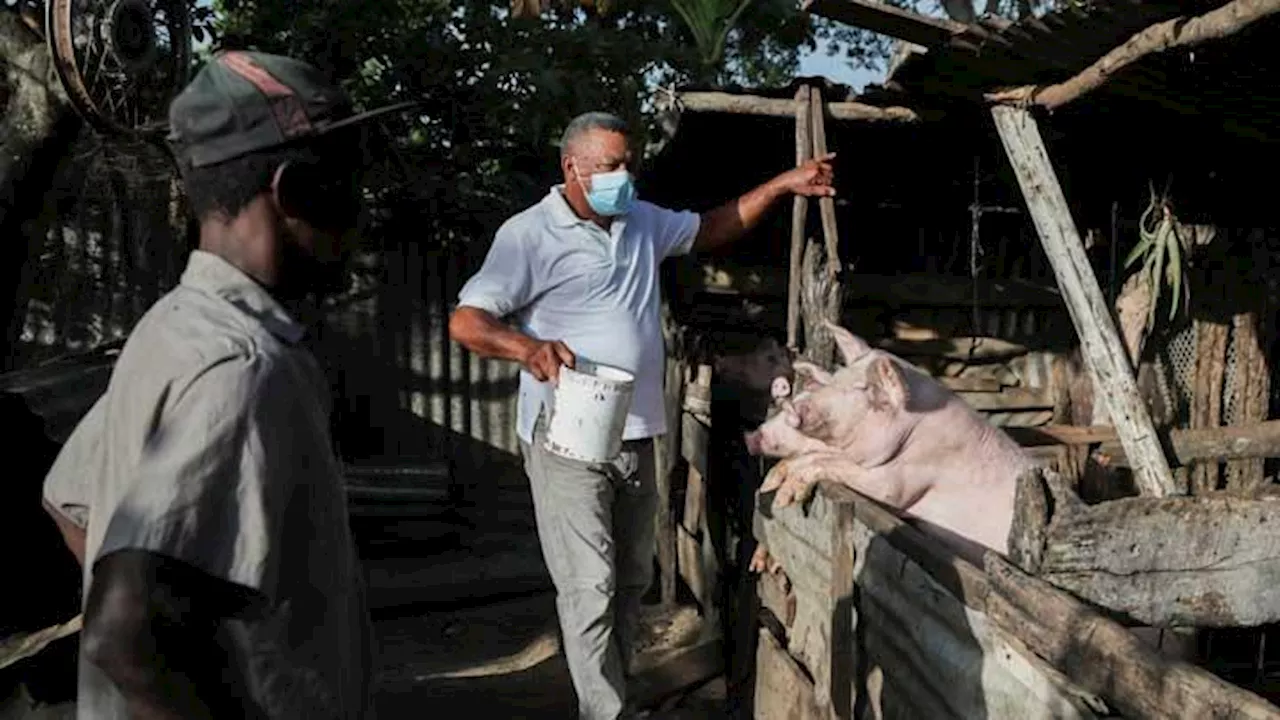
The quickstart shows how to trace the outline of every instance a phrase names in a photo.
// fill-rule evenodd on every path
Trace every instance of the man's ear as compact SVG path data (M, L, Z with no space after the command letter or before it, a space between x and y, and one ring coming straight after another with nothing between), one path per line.
M844 360L843 364L848 366L871 350L870 346L862 339L854 335L844 328L827 320L826 325L834 338Z
M287 160L276 169L272 179L271 188L273 200L282 213L287 218L298 218L302 213L302 199L300 195L301 190L296 171L297 167L292 165L291 161Z
M890 357L880 356L873 361L867 371L867 385L873 404L882 409L891 408L897 410L905 409L908 398L908 391L902 370Z

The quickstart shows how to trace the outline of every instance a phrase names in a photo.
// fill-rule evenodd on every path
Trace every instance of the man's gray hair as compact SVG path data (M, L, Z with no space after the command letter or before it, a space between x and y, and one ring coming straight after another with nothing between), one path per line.
M604 130L629 135L628 125L619 116L606 112L593 111L581 114L573 119L566 127L561 139L560 148L562 157L569 155L572 147L585 134L593 130Z

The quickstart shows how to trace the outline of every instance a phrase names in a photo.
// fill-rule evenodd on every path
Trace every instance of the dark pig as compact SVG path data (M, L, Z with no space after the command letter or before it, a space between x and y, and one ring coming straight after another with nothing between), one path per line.
M794 364L796 374L804 379L805 388L757 430L746 435L745 442L756 454L784 458L768 475L760 492L778 490L774 503L777 508L808 497L818 479L837 480L911 518L1004 554L1012 518L1017 476L1032 466L1032 461L1015 442L933 378L888 352L876 349L843 328L830 325L845 363L833 374L800 360Z

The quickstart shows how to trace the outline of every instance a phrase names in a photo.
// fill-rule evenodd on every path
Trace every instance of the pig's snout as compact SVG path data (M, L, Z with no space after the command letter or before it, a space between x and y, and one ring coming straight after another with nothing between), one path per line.
M759 430L746 432L744 435L744 441L749 454L754 456L762 454L762 436Z
M771 396L775 399L782 399L790 396L791 392L791 386L787 378L779 376L772 381L771 388Z

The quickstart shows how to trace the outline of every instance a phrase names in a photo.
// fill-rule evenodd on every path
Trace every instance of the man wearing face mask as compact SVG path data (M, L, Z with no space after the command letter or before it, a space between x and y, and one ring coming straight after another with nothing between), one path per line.
M46 479L43 502L83 568L85 595L77 706L78 718L100 720L195 718L368 718L371 640L362 580L348 528L345 491L328 432L328 389L315 358L304 347L300 308L338 285L359 208L360 122L399 106L354 116L342 91L307 63L256 52L223 52L214 56L170 106L170 140L201 235L179 284L144 314L122 349L107 390L72 433Z
M450 323L450 336L475 353L521 363L518 430L531 487L541 548L556 588L558 613L581 719L606 720L630 716L625 682L640 600L651 581L656 500L652 438L666 432L663 399L664 347L659 318L659 266L664 258L727 245L755 226L772 203L789 194L833 195L830 154L792 169L722 206L702 214L670 210L636 199L629 170L633 161L625 124L612 114L590 112L573 120L564 132L560 153L564 183L553 188L541 202L511 218L499 229L481 270L465 284ZM627 369L636 375L635 393L625 425L623 455L608 468L581 463L550 454L543 446L553 386L561 366L573 367L577 358ZM518 318L519 330L502 322L508 315Z

